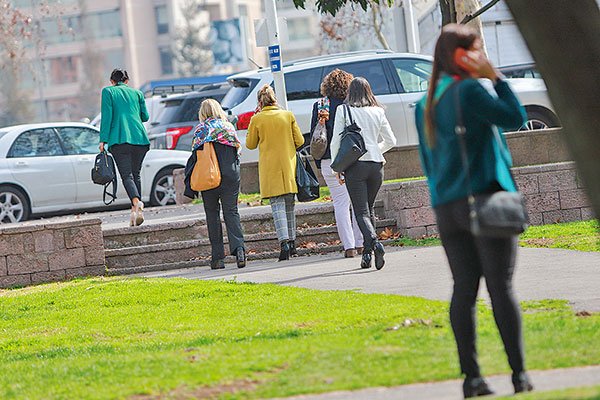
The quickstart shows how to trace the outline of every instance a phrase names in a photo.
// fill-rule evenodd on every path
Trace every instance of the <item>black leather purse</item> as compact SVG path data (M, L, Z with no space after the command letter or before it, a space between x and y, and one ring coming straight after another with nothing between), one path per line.
M346 109L351 123L345 127L341 134L340 146L337 154L331 165L331 169L336 172L341 173L347 169L367 152L364 140L361 134L361 128L354 122L350 109L348 105L343 105L344 113L344 121L346 121Z
M117 180L115 163L113 157L105 151L97 155L95 161L93 169L91 171L91 178L93 183L104 186L103 201L105 205L109 205L116 199L117 185ZM108 187L112 182L112 193L108 192ZM107 195L110 199L107 203Z
M307 202L315 200L320 197L320 192L319 183L315 173L312 168L308 160L298 152L296 153L297 163L296 170L297 196L298 202Z
M473 235L488 237L510 237L524 232L530 223L522 195L518 192L498 191L490 193L473 194L471 182L465 138L466 130L464 125L459 93L459 85L455 91L456 114L457 121L455 132L458 136L462 162L463 167L465 171L468 188L468 199L470 230ZM503 146L498 130L494 128L494 135L499 145Z

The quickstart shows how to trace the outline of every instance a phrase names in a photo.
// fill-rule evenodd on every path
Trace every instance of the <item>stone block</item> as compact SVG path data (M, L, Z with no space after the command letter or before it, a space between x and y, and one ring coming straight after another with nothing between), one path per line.
M515 175L515 179L518 189L524 194L535 194L539 193L539 188L537 176L532 174L523 174L519 175Z
M427 235L430 236L435 236L439 235L438 225L430 225L428 226L427 227Z
M24 234L2 234L0 237L0 256L23 254L25 250L23 238Z
M104 265L99 266L91 266L78 268L66 269L65 272L65 279L72 279L78 277L85 277L104 276L106 272L106 269Z
M34 238L32 232L28 232L23 234L22 237L24 248L24 252L25 254L37 252L35 250Z
M425 226L422 226L418 227L406 228L406 236L411 238L415 238L416 239L421 238L427 235L427 230Z
M537 213L541 212L559 210L560 208L560 201L558 192L547 192L545 193L524 195L526 205L529 213Z
M0 288L5 288L20 287L27 286L31 284L31 278L29 274L25 274L21 275L12 275L0 277Z
M55 270L57 271L39 272L31 274L31 283L36 284L52 282L64 281L66 275L64 270Z
M54 230L53 233L54 237L53 241L54 245L54 248L57 250L66 249L64 233L62 230Z
M569 209L585 207L590 205L585 189L571 189L569 190L564 190L559 192L560 202L560 209Z
M77 248L73 249L69 249L61 250L51 254L48 256L49 270L54 271L54 270L83 267L86 266L86 258L84 248Z
M592 208L590 207L585 207L581 208L581 217L583 221L592 220L592 219L596 219L596 217Z
M38 272L48 271L48 254L28 253L21 255L11 255L7 256L7 265L8 275L15 275Z
M421 185L405 185L398 190L388 192L388 201L386 205L387 211L398 211L404 209L420 207L429 207L431 204L428 187Z
M65 242L66 248L70 249L80 247L99 247L103 246L103 238L100 224L96 225L84 226L71 228L65 231Z
M7 275L7 263L6 256L0 256L0 276L4 276Z
M576 189L577 187L577 174L575 170L562 170L558 171L554 171L545 173L540 173L538 176L539 190L541 193L548 192L552 192L561 190Z
M535 226L544 224L542 212L537 212L531 213L530 211L529 215L529 219L530 225Z
M432 208L428 207L418 207L420 208L407 209L401 210L397 212L397 216L398 226L404 228L408 229L413 227L430 225L436 223L435 216Z
M563 210L552 211L548 212L544 212L543 215L544 224L549 224L565 222L581 221L581 211L578 207L577 209Z
M104 247L86 247L85 250L85 257L86 265L89 266L101 265L105 265L105 251Z
M46 230L33 233L34 250L39 253L44 252L50 252L54 250L54 234L52 230Z

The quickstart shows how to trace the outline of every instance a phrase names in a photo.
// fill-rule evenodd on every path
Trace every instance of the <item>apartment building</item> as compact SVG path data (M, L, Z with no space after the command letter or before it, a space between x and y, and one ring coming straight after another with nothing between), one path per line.
M99 110L101 88L109 83L108 78L112 69L118 67L127 69L131 78L130 85L138 87L147 81L178 76L176 61L173 55L173 44L176 31L188 15L182 15L181 10L188 0L48 0L43 3L35 0L12 0L13 6L32 15L34 21L39 21L38 32L43 47L28 44L28 56L33 62L23 68L24 86L30 94L36 114L35 120L77 120L85 117L92 118ZM255 48L251 21L262 16L261 0L196 0L198 14L210 21L240 19L236 23L240 28L245 55L262 62L265 58L264 50ZM240 71L254 67L247 58L234 65L215 65L212 73L219 74Z

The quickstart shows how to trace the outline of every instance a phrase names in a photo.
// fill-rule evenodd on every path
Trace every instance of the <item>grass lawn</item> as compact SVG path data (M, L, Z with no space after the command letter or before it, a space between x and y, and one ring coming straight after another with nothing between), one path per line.
M507 397L502 397L502 399L527 400L596 400L600 399L600 386L596 386L594 387L590 387L576 388L556 391L544 392L534 392Z
M598 220L553 224L529 227L526 232L521 235L519 243L521 247L554 248L573 250L595 252L600 252L600 233ZM440 239L436 236L415 239L402 237L395 241L393 245L402 246L430 246L441 245Z
M169 398L204 398L212 395L227 399L261 398L374 386L385 386L458 377L457 357L448 319L448 303L393 295L365 294L349 291L319 291L281 286L175 279L144 279L96 278L0 292L0 399L153 399L160 393ZM600 313L580 318L562 301L524 302L524 331L529 369L542 369L596 364L600 359ZM481 302L478 311L480 353L484 374L509 372L490 310Z

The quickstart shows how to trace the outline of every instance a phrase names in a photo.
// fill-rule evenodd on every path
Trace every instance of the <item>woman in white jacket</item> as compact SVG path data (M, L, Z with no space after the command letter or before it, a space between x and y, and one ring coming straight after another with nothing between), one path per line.
M396 145L396 138L385 115L383 107L376 99L367 80L361 77L356 77L350 84L345 104L339 106L336 111L333 134L331 145L331 159L335 161L340 145L341 135L346 125L350 124L349 111L354 121L361 129L361 134L364 140L367 152L356 162L344 171L340 179L345 182L352 204L356 218L364 239L364 248L361 263L361 268L370 268L372 264L372 253L375 257L375 265L378 270L384 266L384 256L385 252L382 244L378 242L375 227L374 203L383 180L383 166L385 160L382 154Z

